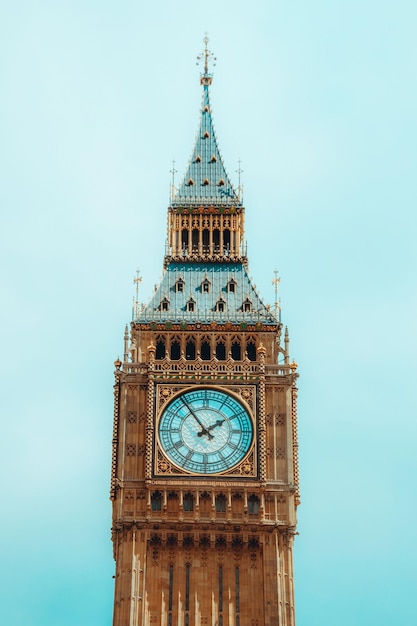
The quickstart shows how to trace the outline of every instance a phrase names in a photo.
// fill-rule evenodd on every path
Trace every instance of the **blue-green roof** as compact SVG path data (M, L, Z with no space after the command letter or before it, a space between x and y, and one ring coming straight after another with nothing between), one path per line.
M226 171L223 162L217 143L212 117L209 96L209 84L204 84L199 128L197 134L193 151L184 177L178 189L173 195L172 206L201 204L226 205L241 205Z
M170 263L164 272L161 282L151 300L141 311L135 321L142 323L163 321L196 323L197 322L239 323L243 322L252 323L276 324L277 320L272 312L264 304L251 282L244 265L240 263L209 263L205 264L193 263ZM189 302L195 303L190 307Z

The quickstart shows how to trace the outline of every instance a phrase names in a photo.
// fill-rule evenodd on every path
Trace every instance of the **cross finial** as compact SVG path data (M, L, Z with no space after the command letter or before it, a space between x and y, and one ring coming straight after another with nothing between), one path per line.
M207 32L205 33L204 42L205 48L197 57L197 65L200 64L204 65L204 72L205 73L201 74L200 83L203 85L210 85L212 82L212 74L209 74L209 62L211 61L214 67L216 63L216 58L213 54L208 48L208 44L209 40Z

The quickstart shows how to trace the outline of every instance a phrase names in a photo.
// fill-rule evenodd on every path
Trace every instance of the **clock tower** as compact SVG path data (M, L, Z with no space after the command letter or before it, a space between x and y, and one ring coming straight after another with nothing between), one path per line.
M172 191L168 215L168 237L163 276L148 305L137 308L129 331L126 326L123 361L115 362L114 417L111 492L113 507L112 535L116 565L113 626L295 626L292 548L296 525L296 508L299 503L296 408L296 363L290 362L288 330L284 331L277 310L265 305L249 276L244 241L244 209L240 196L233 187L225 169L214 130L209 94L212 78L208 66L210 55L206 39L203 53L202 100L199 127L192 155L180 186Z

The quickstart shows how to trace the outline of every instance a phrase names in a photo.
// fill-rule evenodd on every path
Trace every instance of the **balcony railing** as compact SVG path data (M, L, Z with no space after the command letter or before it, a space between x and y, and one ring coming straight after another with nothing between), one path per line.
M153 371L156 373L163 373L167 375L193 374L197 376L209 375L213 374L220 375L234 375L251 376L260 375L259 364L246 359L242 361L234 361L232 358L224 362L213 359L209 361L204 361L200 358L193 360L187 360L182 358L177 361L170 360L168 357L154 362ZM265 366L265 375L268 377L285 377L292 373L291 365L281 364ZM149 364L145 363L135 363L125 362L122 369L125 373L146 375L149 371Z

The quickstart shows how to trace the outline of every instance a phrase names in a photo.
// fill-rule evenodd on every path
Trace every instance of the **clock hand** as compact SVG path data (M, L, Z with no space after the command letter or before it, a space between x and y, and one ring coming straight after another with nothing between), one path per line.
M206 430L203 424L198 417L194 411L190 406L187 401L183 398L182 397L182 401L183 403L197 422L201 427L204 430Z
M213 435L207 430L194 411L190 406L187 401L183 398L182 397L182 401L191 414L195 419L201 428L202 430L196 434L200 437L204 435L207 435L209 439L213 439Z
M213 435L207 429L203 428L203 430L197 433L197 436L200 437L204 435L207 435L210 440L213 439Z
M215 423L209 426L207 430L210 431L214 429L214 428L218 426L220 427L224 423L225 419L222 420L218 419Z

